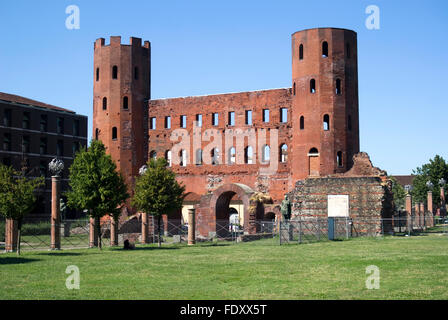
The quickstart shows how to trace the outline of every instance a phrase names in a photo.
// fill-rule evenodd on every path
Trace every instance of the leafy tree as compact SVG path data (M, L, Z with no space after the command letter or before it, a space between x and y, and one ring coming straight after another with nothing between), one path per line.
M392 188L393 196L395 207L396 209L400 209L404 207L405 205L406 192L404 189L397 181L394 177L389 177L392 183Z
M122 207L129 196L127 192L127 188L125 183L110 155L106 154L105 146L99 140L92 140L88 150L83 149L78 152L70 168L70 183L71 191L67 192L67 204L70 208L74 208L82 210L86 209L91 217L95 219L95 224L97 228L98 240L98 245L101 250L101 235L100 218L106 215L109 215L118 220Z
M413 180L413 188L412 193L413 199L417 202L422 202L426 201L427 197L428 188L426 184L428 180L431 181L433 185L433 203L436 207L440 207L440 186L439 181L442 177L448 182L448 164L441 156L437 155L433 158L435 159L430 159L428 163L416 168L413 172L416 176Z
M132 203L138 210L157 217L158 225L158 246L161 247L160 227L162 214L170 214L182 208L185 187L177 182L175 177L175 173L167 168L167 161L163 158L159 158L155 160L151 159L148 163L146 172L136 179L135 191Z
M16 171L11 167L0 164L0 213L7 219L12 219L16 221L18 226L17 241L17 254L20 254L21 231L23 219L25 215L32 211L36 201L35 190L44 184L44 177L31 178L27 178L24 173Z

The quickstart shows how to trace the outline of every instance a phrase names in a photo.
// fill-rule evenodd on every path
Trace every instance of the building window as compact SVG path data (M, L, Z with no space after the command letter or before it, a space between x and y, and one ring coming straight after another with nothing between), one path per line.
M336 79L336 95L340 95L342 94L341 85L341 81L340 79Z
M57 133L60 134L64 134L64 119L65 118L59 117L57 119Z
M3 159L3 164L6 166L11 166L11 159L8 157L4 158Z
M198 127L202 127L202 116L201 114L197 114L196 117L196 126Z
M339 151L337 153L337 163L338 167L343 167L343 164L342 153L343 152Z
M322 44L322 57L326 58L327 56L328 58L328 44L325 40Z
M234 126L235 124L235 112L229 112L228 115L228 125L230 126Z
M330 119L329 115L325 114L323 118L323 130L325 131L329 131L330 129Z
M347 59L350 59L351 54L350 49L350 45L348 42L346 45L346 55Z
M269 121L269 109L263 109L263 122L268 123Z
M270 147L267 145L266 144L263 148L262 159L264 163L269 162L270 160Z
M97 127L95 130L95 140L98 140L99 136L99 130Z
M253 150L252 146L247 146L245 149L245 163L248 164L252 164L253 162Z
M351 131L352 129L352 122L351 117L352 116L348 115L348 130Z
M202 149L197 149L195 153L195 158L196 156L195 163L197 165L202 165L203 160L202 159Z
M29 153L30 151L30 137L28 136L23 136L22 139L22 152L25 153Z
M217 148L213 148L215 149L212 149L210 154L211 158L212 164L213 165L219 164L219 149Z
M80 124L79 120L77 120L75 119L73 123L73 135L75 136L79 136L80 134Z
M151 117L150 120L150 128L151 130L155 130L156 128L156 117Z
M310 82L310 93L313 93L313 95L316 91L316 83L315 79L311 79Z
M123 109L127 110L128 108L128 98L129 97L125 96L123 98Z
M103 110L107 110L107 99L105 96L102 101L102 106Z
M73 142L72 147L72 154L74 158L76 154L78 152L80 148L80 144L77 142Z
M304 116L301 116L300 119L300 130L304 130Z
M213 113L212 118L212 125L214 126L218 126L219 122L219 114L217 113Z
M280 108L280 122L285 123L287 122L287 113L288 109L286 108Z
M23 116L22 127L25 129L30 129L30 113L28 112L24 112Z
M228 160L228 164L235 164L236 162L236 151L235 147L232 146L229 150Z
M300 44L299 49L299 60L303 60L304 51L303 44Z
M113 127L112 130L112 140L117 140L117 127Z
M45 138L40 138L40 154L42 155L47 154L47 139Z
M3 150L6 151L11 151L11 134L9 133L4 133L3 146Z
M280 162L284 163L287 162L287 154L288 148L286 144L282 144L280 148Z
M117 79L118 77L118 68L117 66L113 66L112 71L112 79Z
M63 140L58 140L57 143L57 156L61 156L61 158L64 154L64 149Z
M137 66L135 67L134 68L134 79L137 80L138 80L139 76L139 72L138 72L139 70Z
M184 168L187 164L187 154L186 150L181 150L179 154L180 158L180 166L184 166Z
M245 124L248 125L252 125L252 111L250 110L246 110L245 113Z
M96 81L99 81L99 68L96 68Z
M151 160L156 160L157 158L157 152L154 150L152 150L149 155L150 160L153 159Z
M165 129L170 129L171 127L171 118L170 116L166 116L165 119Z
M40 172L40 176L45 177L46 177L47 173L47 165L45 161L40 161L39 172Z
M295 97L296 93L296 84L294 81L293 86L293 94Z
M186 128L187 120L187 119L186 115L181 115L180 118L180 127L182 128Z
M41 115L40 124L40 131L45 132L47 132L47 127L48 129L47 122L48 122L47 119L47 115Z
M6 109L4 110L3 121L3 125L7 127L11 126L11 113L12 113L10 109Z
M168 164L168 167L171 167L172 163L172 159L171 161L172 158L171 154L172 154L170 150L167 150L165 153L165 158Z

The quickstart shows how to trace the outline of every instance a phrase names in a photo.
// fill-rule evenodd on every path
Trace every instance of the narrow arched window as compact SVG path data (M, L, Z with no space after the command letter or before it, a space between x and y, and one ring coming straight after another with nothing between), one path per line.
M336 95L340 95L342 94L341 85L341 81L340 79L336 79Z
M316 148L312 148L309 150L309 154L307 155L312 156L318 156L319 154L318 149Z
M229 150L229 155L228 164L235 164L236 160L236 151L235 147L232 146Z
M195 158L196 165L202 165L202 149L197 149L195 153L196 157L196 160Z
M126 96L124 97L123 98L123 109L128 109L128 97Z
M352 129L352 122L351 117L352 116L348 115L348 123L347 127L348 125L348 130L351 131Z
M263 162L269 162L270 160L270 147L267 145L266 144L263 148L262 158Z
M346 55L347 59L350 59L351 54L350 49L350 45L348 42L346 45Z
M99 81L99 68L96 68L96 81Z
M295 97L296 93L296 84L294 81L293 86L293 94Z
M280 148L280 162L284 163L287 162L288 150L288 148L286 144L282 144Z
M168 149L165 153L165 158L167 162L169 167L171 167L171 151L169 150Z
M139 71L138 67L134 67L134 79L137 80L138 80L139 76L139 72L137 71Z
M182 150L179 152L180 162L180 166L186 166L187 164L187 155L186 150Z
M300 119L300 130L304 130L304 116L301 116Z
M118 68L117 66L113 66L112 71L112 79L117 79L118 77Z
M325 114L323 118L323 130L326 131L330 130L330 118L328 114Z
M316 83L315 79L311 79L310 82L310 93L315 93L316 91Z
M113 127L112 130L112 139L115 140L117 139L117 127Z
M95 140L98 140L99 136L99 130L97 127L95 130Z
M103 110L106 110L107 108L107 99L108 98L104 97L102 102L102 106Z
M299 60L303 60L304 51L303 44L300 44L299 49Z
M339 151L337 153L337 163L338 167L342 167L343 165L342 153L343 152Z
M217 148L213 148L215 149L212 149L210 153L212 165L215 165L219 163L219 149Z
M150 158L151 159L156 160L157 156L157 152L154 150L152 151L151 151L149 156Z
M322 57L326 57L324 58L328 57L328 44L325 40L322 44Z
M245 149L245 163L248 164L252 164L253 162L253 150L252 146L247 146Z

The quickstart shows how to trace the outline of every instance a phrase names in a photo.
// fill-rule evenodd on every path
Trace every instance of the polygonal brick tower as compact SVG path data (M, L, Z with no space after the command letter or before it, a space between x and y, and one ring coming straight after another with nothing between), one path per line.
M352 165L352 156L359 152L358 82L357 69L357 37L356 32L350 30L334 28L315 28L292 33L292 119L293 123L292 144L293 161L291 165L292 177L294 181L304 178L346 172Z
M109 45L105 45L104 38L97 39L94 45L94 87L93 110L93 134L94 138L102 141L107 149L107 153L111 155L129 188L129 192L132 193L133 178L138 174L138 170L147 160L147 102L150 98L150 42L146 41L141 46L141 39L130 37L130 45L121 44L121 36L111 36Z

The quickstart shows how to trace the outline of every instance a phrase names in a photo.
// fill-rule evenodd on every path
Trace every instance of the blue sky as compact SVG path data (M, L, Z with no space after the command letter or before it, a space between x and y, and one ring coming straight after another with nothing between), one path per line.
M447 52L448 1L396 1L390 0L296 1L211 1L194 0L186 1L86 1L82 0L34 1L0 1L0 91L16 94L74 110L89 117L89 137L91 136L93 87L93 43L96 38L121 34L123 42L128 43L130 35L152 42L152 98L200 95L287 87L291 87L291 66L290 37L293 32L313 27L336 27L352 29L358 33L360 136L361 150L368 152L374 164L390 174L407 174L438 154L448 160L447 126L448 122L447 82L448 68ZM73 4L80 8L80 30L69 30L65 27L66 7ZM380 8L380 30L370 30L365 27L366 7L373 4Z

